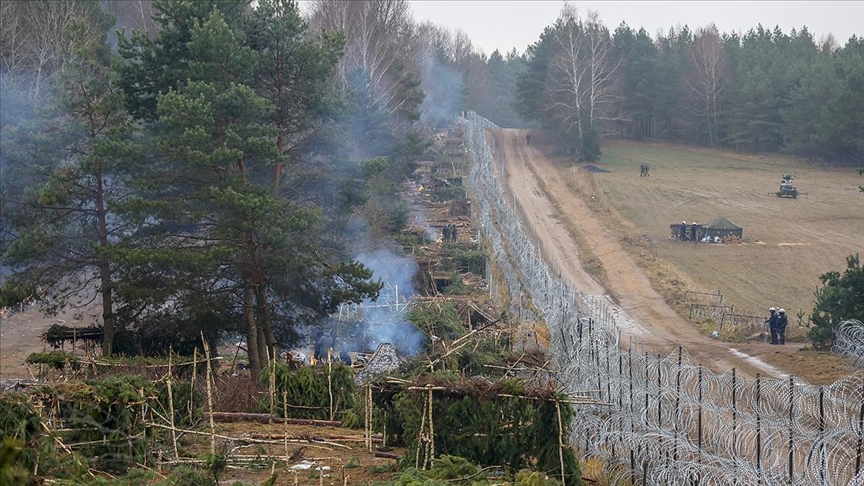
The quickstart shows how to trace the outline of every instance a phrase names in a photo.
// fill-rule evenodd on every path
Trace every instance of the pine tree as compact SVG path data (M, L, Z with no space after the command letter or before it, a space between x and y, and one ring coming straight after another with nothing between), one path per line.
M3 180L17 180L15 185L4 185L4 217L10 228L3 261L17 271L11 279L12 286L39 287L45 298L45 310L52 313L65 306L83 307L95 301L100 305L104 333L102 353L109 356L113 351L115 335L122 325L116 319L115 280L116 263L111 256L112 248L131 235L119 207L129 195L129 184L140 147L135 138L136 128L123 106L123 93L118 89L116 77L100 59L101 43L93 42L77 47L77 55L70 64L58 87L59 108L37 121L36 127L21 127L11 132L11 140L4 144Z

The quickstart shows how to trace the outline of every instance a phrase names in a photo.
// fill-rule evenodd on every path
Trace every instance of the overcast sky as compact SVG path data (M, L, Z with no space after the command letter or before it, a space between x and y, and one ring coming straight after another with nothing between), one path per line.
M583 17L590 10L597 11L603 24L613 31L622 21L634 28L644 27L654 38L658 31L667 32L672 27L687 25L694 30L714 22L720 32L745 32L761 23L764 27L773 29L778 24L784 33L806 26L818 42L823 35L832 34L841 46L854 34L864 38L864 0L852 1L577 1L571 2ZM488 55L496 49L506 53L515 47L520 54L531 44L537 41L542 30L556 19L564 3L560 0L554 1L493 0L479 1L457 0L412 0L411 4L415 20L419 22L430 21L450 29L463 29L475 45Z

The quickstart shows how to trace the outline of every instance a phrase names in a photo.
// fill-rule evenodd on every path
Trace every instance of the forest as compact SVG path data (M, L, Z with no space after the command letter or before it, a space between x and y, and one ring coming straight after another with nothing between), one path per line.
M315 0L302 15L293 1L263 1L253 9L248 1L68 1L3 3L0 15L0 86L2 90L3 250L5 272L18 269L4 287L3 300L11 302L39 289L59 306L95 281L102 296L106 354L112 353L115 332L153 327L144 322L164 322L163 337L206 319L224 323L213 332L240 321L264 352L296 337L293 326L330 313L339 303L373 296L376 289L366 268L352 263L347 241L379 238L404 226L406 208L395 200L395 182L411 172L412 160L425 150L431 131L462 111L472 110L503 127L540 126L556 134L559 146L577 160L596 160L606 137L650 139L752 152L784 152L833 164L861 164L864 147L864 40L853 36L841 47L831 36L818 43L804 26L789 33L757 26L743 35L720 33L712 26L674 30L657 37L623 24L610 31L593 11L583 16L570 4L524 53L480 53L465 33L414 21L405 1L346 2ZM141 335L137 351L159 344ZM212 308L232 309L228 315L210 315ZM310 283L301 290L286 283L298 280Z

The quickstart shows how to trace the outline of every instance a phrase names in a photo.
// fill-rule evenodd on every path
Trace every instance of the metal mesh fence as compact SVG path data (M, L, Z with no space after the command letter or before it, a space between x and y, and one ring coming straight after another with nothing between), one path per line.
M611 476L622 484L654 484L747 485L751 484L830 485L864 484L861 460L864 435L864 374L858 373L827 386L812 385L795 377L744 379L733 370L718 374L693 363L685 349L664 357L619 347L620 333L613 306L602 297L591 296L571 286L542 255L542 251L518 218L518 210L509 206L494 174L502 162L486 129L495 125L471 112L461 123L466 148L473 161L468 183L476 202L474 209L478 227L505 286L510 298L509 315L523 319L544 319L551 337L551 355L566 392L575 393L586 390L607 405L579 407L570 439L586 456L602 457Z

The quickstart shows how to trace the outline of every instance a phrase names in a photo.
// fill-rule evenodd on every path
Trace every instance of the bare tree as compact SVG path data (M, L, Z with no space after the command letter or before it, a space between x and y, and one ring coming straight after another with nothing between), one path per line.
M0 54L5 87L14 81L33 100L39 100L44 94L45 87L56 74L63 72L74 54L73 50L76 45L95 42L101 38L102 30L94 24L97 8L95 4L73 0L39 0L24 2L0 2Z
M567 132L575 129L579 139L577 143L581 155L582 149L581 143L584 137L582 112L583 108L583 82L590 67L590 63L584 61L586 48L585 44L584 27L575 7L570 4L565 4L556 23L554 38L558 51L552 59L550 77L547 87L549 101L547 107Z
M605 105L613 102L616 98L614 75L621 62L620 58L615 62L611 53L613 46L608 29L601 23L597 12L589 11L588 16L584 24L584 31L590 74L587 87L588 115L587 123L593 130L598 112L602 112Z
M712 25L701 30L697 36L694 48L690 52L691 70L684 80L684 85L689 95L688 109L699 125L704 123L709 145L714 147L718 142L718 127L722 106L723 97L729 82L726 57L717 28Z
M565 132L575 132L575 139L571 145L576 148L577 156L586 156L586 140L597 132L598 120L609 119L611 106L616 99L615 73L620 62L615 60L612 51L613 46L609 30L600 22L597 12L589 11L586 20L581 19L574 5L567 3L562 9L553 31L553 42L556 51L550 62L550 71L547 82L547 109Z
M153 19L155 13L153 9L151 0L99 0L100 7L106 12L115 16L115 28L136 30L144 32L149 36L155 35L158 30L158 26Z
M22 9L23 3L6 1L0 3L0 82L5 90L10 87L13 76L20 71L20 66L25 60L25 49L26 39L23 33L23 17L17 12Z
M347 86L349 73L358 69L364 73L369 96L367 107L379 107L392 115L402 108L407 98L401 96L400 85L412 75L406 67L412 64L410 60L416 33L408 2L404 0L374 0L346 2L338 0L316 0L312 2L310 24L327 30L344 32L346 36L345 54L340 64L339 73L343 83Z

